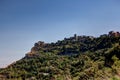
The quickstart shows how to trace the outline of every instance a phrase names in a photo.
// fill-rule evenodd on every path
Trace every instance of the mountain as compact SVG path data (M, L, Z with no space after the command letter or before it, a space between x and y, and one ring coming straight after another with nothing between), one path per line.
M36 43L34 45L31 49L31 51L26 54L22 59L15 62L9 65L8 67L0 69L0 80L119 80L120 78L120 33L118 32L111 31L107 34L105 34L98 36L100 37L86 36L77 36L76 34L72 37L68 38L64 38L64 40L60 40L54 43L46 43L42 41L39 41Z

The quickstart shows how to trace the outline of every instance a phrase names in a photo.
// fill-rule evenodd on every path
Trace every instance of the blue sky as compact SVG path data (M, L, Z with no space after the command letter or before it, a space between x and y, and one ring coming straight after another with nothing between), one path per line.
M42 41L49 42L56 42L57 40L61 40L65 37L69 37L76 33L76 34L81 35L87 35L98 36L101 34L107 33L112 30L116 31L120 31L120 1L118 0L0 0L0 67L4 67L12 62L13 62L20 59L20 58L24 57L25 53L29 52L34 43L40 40Z

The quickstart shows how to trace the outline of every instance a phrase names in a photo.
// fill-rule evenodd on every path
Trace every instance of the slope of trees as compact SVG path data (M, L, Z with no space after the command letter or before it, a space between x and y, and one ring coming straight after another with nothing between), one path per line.
M97 38L88 36L76 36L72 37L59 41L55 43L47 43L41 42L35 43L34 47L32 48L30 53L28 53L25 57L18 61L17 61L14 63L5 68L1 69L0 70L0 79L11 80L119 80L120 78L120 36L111 34L112 35L109 34L105 35L101 35L101 36Z

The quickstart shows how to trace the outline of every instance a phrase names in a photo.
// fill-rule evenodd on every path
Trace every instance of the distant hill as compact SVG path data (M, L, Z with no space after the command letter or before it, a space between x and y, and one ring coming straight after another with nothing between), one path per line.
M54 43L46 43L42 41L39 41L36 43L34 45L31 49L31 51L26 54L22 59L15 62L9 65L8 67L0 69L0 80L120 80L120 33L118 32L111 31L107 34L105 34L98 36L100 37L86 36L79 36L76 34L72 37L68 38L64 38L64 40L60 40Z

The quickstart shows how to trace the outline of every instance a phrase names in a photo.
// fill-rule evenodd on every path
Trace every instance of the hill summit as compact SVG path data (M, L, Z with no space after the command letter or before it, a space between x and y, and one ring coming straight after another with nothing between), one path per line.
M89 49L83 49L86 48L82 45L81 47L81 43L83 43L88 44L86 43L90 44L94 44L94 41L92 40L97 39L95 37L91 36L84 36L86 35L81 36L77 36L77 34L74 34L74 36L69 38L64 38L64 40L61 40L60 42L60 40L55 43L46 43L43 41L39 41L33 45L35 46L33 47L32 47L31 51L26 54L26 57L38 56L39 55L39 51L41 51L45 53L48 52L54 52L54 50L58 50L59 53L57 54L68 54L69 55L71 53L75 54L76 53L87 51ZM120 37L120 33L118 32L110 31L108 34L104 34L99 37ZM75 44L77 45L75 46L81 48L79 47L83 48L81 49L78 51L77 52L74 48L72 51L72 47L71 49L69 43L72 43L71 46ZM65 47L70 48L69 51L66 51L62 52L64 46L65 49Z
M65 38L54 43L46 43L43 41L39 41L36 43L34 45L31 49L31 51L26 54L22 59L15 62L9 65L8 67L0 69L0 79L3 80L116 80L120 79L120 33L118 32L111 31L107 34L104 34L99 36L99 37L88 36L82 35L84 36L78 36L76 33L74 36L67 38Z

